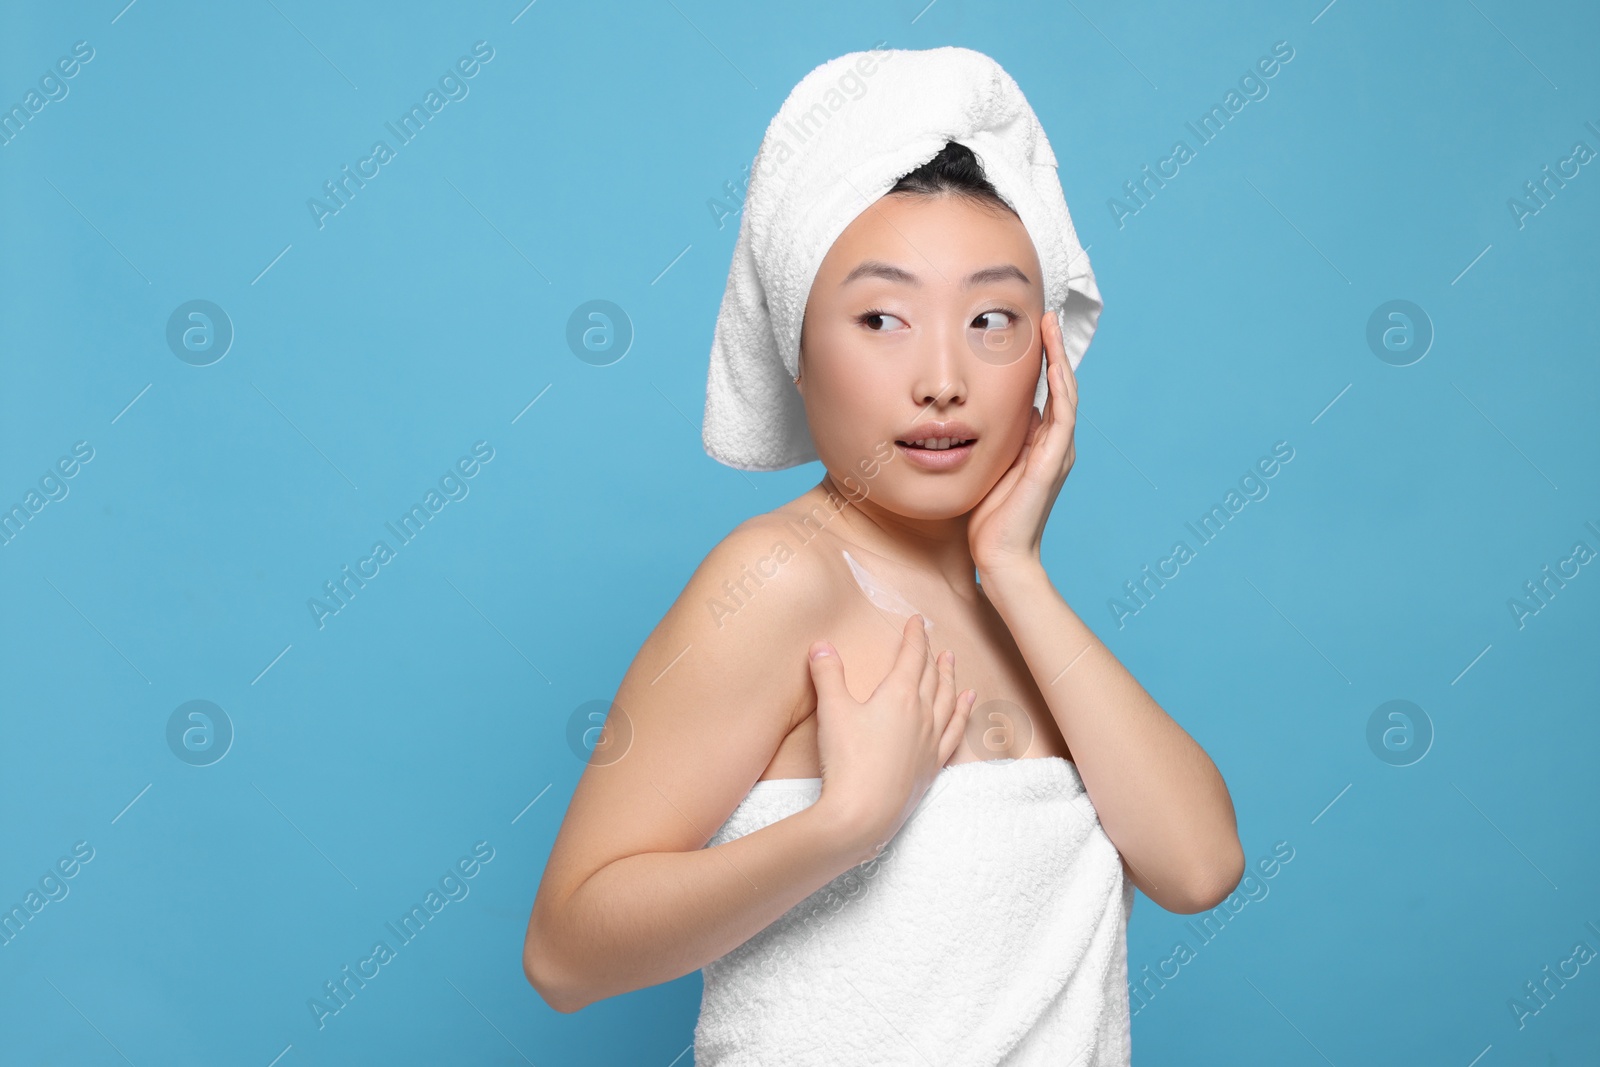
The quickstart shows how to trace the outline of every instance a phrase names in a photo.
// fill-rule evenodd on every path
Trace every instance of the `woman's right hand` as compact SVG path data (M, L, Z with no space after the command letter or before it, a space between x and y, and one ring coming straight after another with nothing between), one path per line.
M902 629L903 644L891 669L865 702L857 702L846 689L844 667L837 650L823 640L812 644L809 667L817 695L817 735L823 785L818 803L838 812L860 841L869 858L875 858L916 808L935 777L961 743L976 693L971 689L956 695L952 651L945 650L936 660L929 658L929 643L921 614L913 614Z

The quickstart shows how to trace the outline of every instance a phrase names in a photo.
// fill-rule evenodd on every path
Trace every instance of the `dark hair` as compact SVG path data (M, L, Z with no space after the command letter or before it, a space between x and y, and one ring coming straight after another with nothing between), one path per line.
M918 196L934 196L947 193L961 196L974 202L988 204L1014 214L1014 210L987 178L977 157L971 148L950 140L932 159L900 178L886 195L903 193Z

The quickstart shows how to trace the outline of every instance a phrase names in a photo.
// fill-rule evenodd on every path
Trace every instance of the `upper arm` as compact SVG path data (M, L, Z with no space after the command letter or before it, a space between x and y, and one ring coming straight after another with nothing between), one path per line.
M547 864L529 931L531 939L541 906L555 906L606 864L640 853L695 850L705 845L760 776L794 722L806 713L812 693L806 654L819 612L818 554L774 522L757 519L742 524L710 552L638 652L620 684L608 719L606 743L621 749L598 759L593 754L577 785Z

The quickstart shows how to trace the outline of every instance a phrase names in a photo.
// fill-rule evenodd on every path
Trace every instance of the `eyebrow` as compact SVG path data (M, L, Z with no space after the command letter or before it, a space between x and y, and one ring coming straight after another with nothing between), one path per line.
M853 269L840 283L841 288L860 278L874 277L898 283L920 286L921 279L902 268L878 260L866 260ZM983 268L972 273L963 283L964 289L976 285L1014 279L1026 285L1032 284L1026 274L1014 265L1006 264Z

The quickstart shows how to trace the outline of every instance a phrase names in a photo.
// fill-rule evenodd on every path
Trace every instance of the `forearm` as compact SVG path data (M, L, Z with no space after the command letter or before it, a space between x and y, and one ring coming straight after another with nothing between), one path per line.
M1189 912L1233 888L1243 861L1233 806L1223 779L1209 756L1155 701L1059 595L1042 566L1028 566L982 578L984 591L1008 626L1068 746L1105 831L1159 905Z
M820 803L726 843L694 851L646 853L615 860L591 876L539 925L539 951L550 960L556 973L554 992L572 1011L599 1000L681 977L728 953L842 873L874 857L876 849L863 845L848 821Z

